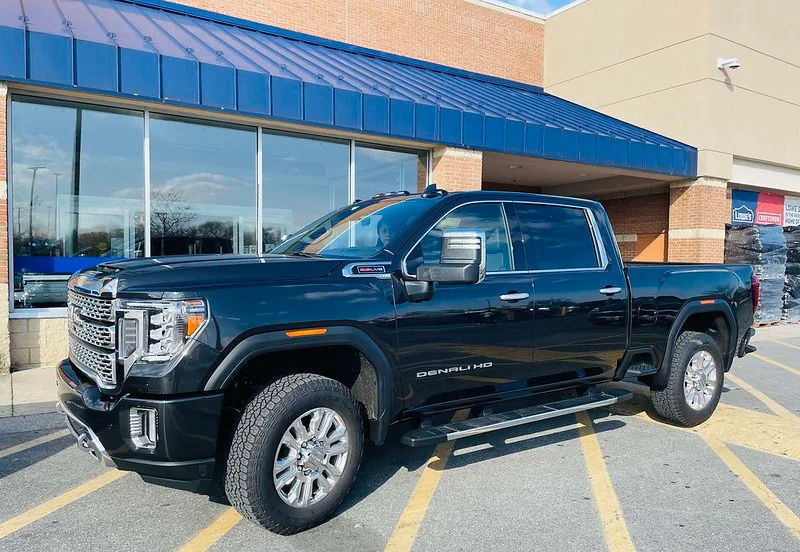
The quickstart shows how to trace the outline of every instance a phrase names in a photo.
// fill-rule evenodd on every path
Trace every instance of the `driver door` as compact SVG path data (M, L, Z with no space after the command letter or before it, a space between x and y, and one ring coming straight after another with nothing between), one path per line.
M486 234L486 278L477 284L437 285L430 300L414 303L406 302L397 304L397 319L400 363L406 408L421 408L448 403L469 403L480 397L526 387L526 379L531 376L533 353L533 313L534 299L530 275L526 273L525 258L521 241L515 242L514 235L518 235L516 219L509 219L504 203L488 201L465 204L455 208L439 220L412 249L406 258L405 278L412 278L421 262L438 262L441 255L441 232L446 229L482 229Z

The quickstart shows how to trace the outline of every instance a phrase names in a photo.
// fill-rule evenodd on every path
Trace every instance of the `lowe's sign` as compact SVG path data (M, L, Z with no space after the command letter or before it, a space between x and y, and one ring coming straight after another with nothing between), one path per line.
M741 190L732 190L731 224L735 225L750 224L771 224L783 226L800 226L800 197L795 197Z

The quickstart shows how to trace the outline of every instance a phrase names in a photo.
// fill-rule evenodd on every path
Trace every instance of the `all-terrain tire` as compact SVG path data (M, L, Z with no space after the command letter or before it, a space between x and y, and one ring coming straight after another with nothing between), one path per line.
M651 388L651 402L657 414L669 422L685 427L693 427L705 421L712 415L720 400L724 378L724 368L723 357L715 340L707 334L693 331L685 331L679 335L670 361L668 383L663 387L657 387ZM684 379L692 357L700 351L707 351L713 359L716 379L713 394L707 404L701 409L695 409L690 406L684 393Z
M327 519L342 502L352 487L360 465L363 448L364 431L359 406L348 388L337 381L314 374L295 374L280 378L255 395L245 408L233 435L227 462L225 478L225 490L229 501L243 516L276 533L285 535L297 533L317 525ZM348 433L349 449L346 463L339 479L330 492L316 503L300 508L289 505L280 497L273 481L273 465L284 433L297 418L315 408L327 408L336 412L344 422Z

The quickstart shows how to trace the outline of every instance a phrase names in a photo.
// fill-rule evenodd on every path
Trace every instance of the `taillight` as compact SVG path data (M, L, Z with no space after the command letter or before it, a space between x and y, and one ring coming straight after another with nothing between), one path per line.
M760 292L760 282L757 276L754 273L751 277L751 285L753 300L753 310L755 311L758 307Z

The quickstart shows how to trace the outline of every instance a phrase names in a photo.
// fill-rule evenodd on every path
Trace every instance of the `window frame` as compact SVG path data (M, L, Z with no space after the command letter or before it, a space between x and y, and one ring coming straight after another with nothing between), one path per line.
M515 269L514 241L510 226L507 205L513 203L512 201L500 199L489 199L485 200L475 200L457 204L448 210L427 228L423 234L417 239L404 255L401 263L401 271L404 277L413 280L417 279L416 275L411 275L408 269L408 259L410 255L416 248L435 227L453 212L460 208L472 205L481 204L492 204L496 203L500 205L509 245L509 252L512 269L507 271L487 271L485 276L496 275L518 274L525 273L528 271Z
M555 207L582 210L589 227L595 251L596 259L598 264L594 267L550 269L529 269L525 272L530 274L553 273L582 272L598 272L607 270L609 266L609 258L599 229L599 225L593 211L590 207L577 205L567 205L562 203L539 201L526 201L514 200L513 203L518 204ZM528 245L525 241L525 234L520 227L521 236L526 252L526 259ZM517 211L517 216L520 221L520 226L522 226L522 219Z
M432 181L432 149L423 143L403 144L395 140L367 139L358 133L333 130L328 132L324 129L292 124L285 125L280 121L234 114L229 118L214 111L155 103L144 99L119 100L82 93L76 96L58 90L17 88L9 84L6 99L6 122L7 195L10 202L13 197L13 170L12 111L14 102L21 102L68 107L110 112L121 111L142 113L144 121L143 139L144 159L144 211L146 219L144 241L145 258L151 257L150 244L150 227L152 215L150 207L151 182L150 153L150 127L151 115L198 124L245 129L254 129L257 137L256 154L253 160L256 167L256 248L262 255L263 205L262 137L265 132L326 141L345 142L349 144L348 183L348 204L356 199L356 177L355 154L357 146L372 147L393 151L419 154L426 164L426 186ZM13 262L14 216L13 209L9 208L7 218L8 249L7 253L9 286L8 291L9 318L66 318L66 307L42 307L16 308L14 304L14 266Z

